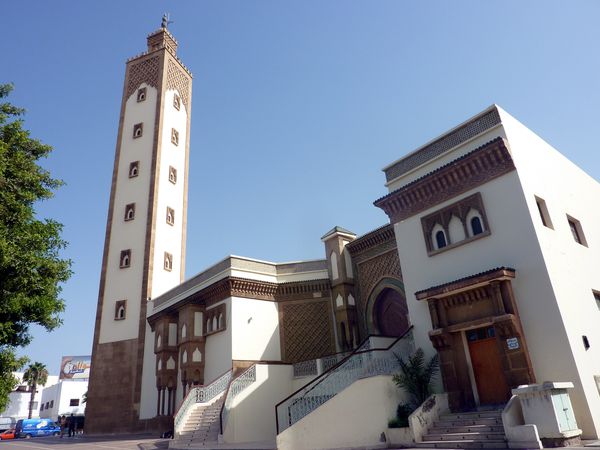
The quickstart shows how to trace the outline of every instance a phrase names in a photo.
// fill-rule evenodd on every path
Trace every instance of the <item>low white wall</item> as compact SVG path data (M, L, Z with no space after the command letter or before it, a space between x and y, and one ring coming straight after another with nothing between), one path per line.
M509 448L518 448L539 449L543 448L541 443L536 425L530 424L525 426L521 404L518 396L513 395L505 407L502 413L502 421Z
M427 433L428 428L433 425L434 422L437 421L440 415L449 412L448 402L448 398L447 394L444 393L440 394L433 394L418 408L409 416L409 425L415 440L415 442L423 442L423 435Z
M256 381L249 386L238 395L234 401L223 434L224 443L257 442L274 442L276 437L276 422L275 405L292 392L292 365L276 365L256 364Z
M344 448L381 445L381 433L387 430L388 421L395 417L398 404L403 400L401 392L392 381L392 376L379 376L359 380L322 405L310 414L277 436L277 449L286 450L337 448Z

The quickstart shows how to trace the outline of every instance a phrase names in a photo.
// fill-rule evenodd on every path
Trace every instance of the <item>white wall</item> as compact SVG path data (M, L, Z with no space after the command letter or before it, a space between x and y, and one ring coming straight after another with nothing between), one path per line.
M164 96L163 119L160 160L158 164L158 192L155 235L154 268L152 283L152 298L156 297L179 284L182 280L181 265L181 250L184 226L183 221L183 214L186 140L187 136L187 115L185 107L182 101L179 111L173 107L174 90L167 90ZM173 255L173 266L171 271L164 270L164 251ZM167 224L166 219L167 206L173 208L175 212L174 226ZM175 185L169 181L169 165L177 169L177 181ZM174 127L179 133L179 145L175 146L171 141L171 131Z
M155 334L148 325L146 327L144 353L141 391L142 393L140 401L140 419L153 418L156 414L156 408L158 396L158 392L156 386L156 357L154 353ZM148 311L151 312L151 304L149 304ZM178 390L181 391L180 385Z
M224 433L224 439L226 443L275 441L276 434L275 405L292 392L292 365L276 365L256 364L256 381L243 390L233 402L233 408L230 412Z
M288 450L338 448L350 448L367 447L381 445L380 438L381 433L386 431L389 419L395 418L396 409L402 398L400 390L394 385L390 376L377 376L357 381L277 436L277 448L281 450Z
M0 417L8 417L18 419L28 417L30 397L32 393L17 391L15 390L9 394L9 402L6 409L0 413ZM45 385L40 385L37 387L37 391L34 397L34 400L37 404L32 412L32 417L35 418L40 417L40 407L45 391L52 388L58 381L58 376L54 375L49 375ZM23 372L13 372L13 374L19 381L19 386L27 386L22 382Z
M231 313L228 326L232 329L232 360L281 360L278 306L276 302L272 302L245 298L231 297Z
M556 365L562 363L570 368L569 378L557 379L555 375L557 367L547 367L538 376L555 381L573 381L576 387L570 393L579 427L584 430L584 437L596 438L600 432L600 397L594 381L594 375L600 375L600 313L593 296L592 289L600 290L600 210L597 206L600 202L600 184L544 141L501 109L501 116L511 145L512 155L518 170L526 201L543 255L568 341L569 351L573 356L558 362L552 348L546 348L545 356ZM587 247L574 242L567 220L567 214L580 221L587 241ZM541 197L545 201L552 223L553 229L543 226L534 196ZM539 325L544 325L546 307L540 303ZM585 351L582 338L585 334L592 346Z
M154 138L155 115L157 98L157 88L141 84L147 88L146 101L137 103L137 90L127 99L124 114L120 155L114 202L111 236L108 253L104 299L100 330L99 343L109 342L137 338L139 329L140 308L146 226L146 222L151 174L152 145ZM114 320L116 301L127 299L126 320ZM132 249L131 267L124 269L119 268L120 252L126 249ZM135 220L124 221L125 206L130 203L136 203ZM140 160L139 175L129 179L129 163ZM143 136L133 139L133 126L143 121Z
M53 408L45 409L40 413L40 417L56 420L59 415L69 415L72 413L76 415L81 415L85 414L86 403L83 403L83 396L88 390L88 380L62 380L56 384L45 389L42 396L42 401L45 405L46 402L53 402ZM70 399L79 399L79 406L70 406Z
M227 326L225 330L211 335L207 336L206 341L204 359L205 357L204 384L208 384L232 368L232 348L231 303L232 299L229 298L210 307L215 307L222 303L226 303L226 314Z

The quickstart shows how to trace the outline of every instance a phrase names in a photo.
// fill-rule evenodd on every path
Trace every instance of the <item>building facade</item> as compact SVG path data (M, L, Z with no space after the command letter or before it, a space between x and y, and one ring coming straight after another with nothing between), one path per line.
M504 404L509 398L511 389L523 384L548 381L572 381L575 385L571 397L579 426L587 437L597 437L600 430L600 347L593 344L600 342L598 293L600 276L600 265L595 263L600 255L600 215L593 205L600 197L600 185L544 141L500 108L494 105L433 141L384 168L389 194L376 201L393 223L402 270L411 321L415 326L415 338L418 346L440 353L444 388L449 394L451 406L455 409L471 408L481 404Z
M86 429L92 433L171 428L192 389L222 383L221 433L232 441L273 440L278 431L272 413L277 403L361 351L382 350L396 338L408 336L429 355L440 354L442 387L454 412L505 405L516 386L545 381L571 381L576 385L571 395L577 421L587 438L597 437L600 430L600 364L598 320L600 300L599 274L600 214L591 205L600 199L600 185L533 133L495 105L383 169L389 193L374 203L386 212L391 222L361 236L337 226L323 236L324 258L310 261L275 263L231 255L184 282L188 155L192 76L176 57L177 43L165 27L148 36L148 51L127 63L101 277L88 398ZM253 366L254 382L263 373L262 385L244 393L248 414L235 414L229 388L238 375L246 377ZM318 401L337 394L326 392Z

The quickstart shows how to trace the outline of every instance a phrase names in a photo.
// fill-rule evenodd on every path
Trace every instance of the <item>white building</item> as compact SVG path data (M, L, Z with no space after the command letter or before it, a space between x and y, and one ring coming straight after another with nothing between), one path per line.
M508 400L509 388L537 381L572 381L576 386L570 395L578 423L587 438L596 438L600 432L600 331L597 326L600 315L598 300L600 288L600 212L594 206L600 199L600 185L548 144L500 108L494 105L445 134L385 168L389 195L375 202L388 214L394 226L403 276L411 321L415 326L415 344L432 352L434 346L441 355L445 390L449 392L451 405L457 408L485 403L502 403ZM495 338L479 344L486 329L495 334Z
M46 388L42 393L39 411L39 417L44 418L49 418L55 420L60 416L64 415L68 416L72 414L80 416L85 414L86 405L84 396L88 389L88 380L60 380L55 384Z
M518 385L547 381L571 381L575 387L571 393L575 418L585 437L597 438L600 431L600 333L597 329L600 299L600 213L592 206L600 201L600 186L532 132L495 105L383 169L389 194L374 203L389 215L390 223L361 236L337 226L323 236L324 259L279 264L232 255L183 282L184 273L191 86L191 75L176 56L177 42L164 26L148 37L148 52L128 60L115 159L95 330L86 429L93 433L175 429L180 446L195 440L206 442L264 442L284 448L326 448L376 445L404 395L393 386L390 375L399 369L396 355L406 356L417 347L440 355L442 383L451 411L469 411L483 407L501 409ZM412 439L420 440L428 427L410 425ZM194 427L186 421L203 415L206 427ZM496 429L497 445L506 446L504 434Z
M8 425L16 423L18 419L28 418L29 406L31 399L31 393L27 384L23 382L23 372L14 372L13 375L18 378L19 382L13 391L9 395L9 403L6 409L0 415L0 423L3 428ZM40 417L40 402L45 389L54 384L58 381L58 376L54 375L49 375L45 385L38 385L34 398L34 402L32 412L32 418L36 418Z

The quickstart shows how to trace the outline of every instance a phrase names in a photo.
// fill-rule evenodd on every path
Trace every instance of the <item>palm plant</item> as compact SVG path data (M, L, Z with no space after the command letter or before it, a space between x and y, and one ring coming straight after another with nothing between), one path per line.
M432 393L432 386L439 369L439 358L437 353L426 363L424 351L420 348L405 360L396 355L400 366L400 372L393 376L394 383L408 394L410 407L414 410L420 406Z
M29 407L28 418L31 419L34 402L35 395L38 385L45 385L47 381L48 376L48 372L46 366L42 363L37 362L30 364L24 373L23 377L23 381L26 382L30 389L31 394L30 398Z

